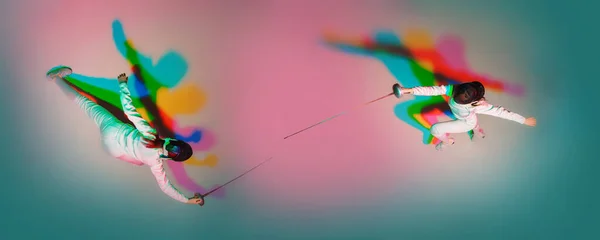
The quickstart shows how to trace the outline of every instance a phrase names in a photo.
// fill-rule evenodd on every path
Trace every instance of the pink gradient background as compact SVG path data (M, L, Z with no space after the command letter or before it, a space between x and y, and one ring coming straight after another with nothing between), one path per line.
M238 120L234 125L241 143L238 149L246 155L274 155L274 160L260 170L263 174L257 174L248 180L256 194L266 194L259 201L292 203L310 201L306 193L317 195L321 205L340 204L339 200L351 198L358 190L381 181L397 181L403 174L385 169L391 166L406 168L412 164L408 162L399 162L387 156L394 147L391 141L381 142L381 138L395 131L399 133L400 124L393 115L392 108L395 101L391 98L361 112L348 115L331 121L283 141L283 137L341 111L372 98L388 93L393 79L383 71L374 74L373 68L383 69L374 61L350 57L335 51L326 49L320 42L323 31L331 27L337 30L351 29L357 32L371 31L372 27L386 23L371 17L380 14L381 9L364 9L352 4L339 5L330 1L312 9L311 4L305 5L281 2L259 12L241 14L235 21L246 29L235 33L245 41L232 49L234 71L228 72L227 78L240 79L231 87L231 111L233 118ZM387 129L376 126L380 124L391 126ZM364 22L365 17L374 21ZM379 124L373 124L374 118Z
M3 196L0 208L3 215L3 239L43 239L54 236L64 239L199 239L495 239L599 239L594 211L598 199L595 149L588 118L578 117L594 108L590 96L569 90L575 85L593 89L597 84L589 70L593 70L594 22L591 17L597 15L591 5L566 2L503 0L475 1L403 0L278 0L153 0L103 1L17 0L0 2L1 55L3 128ZM169 49L179 52L190 66L181 85L195 85L207 94L205 108L194 114L178 116L178 128L199 127L213 131L216 146L196 155L215 154L220 158L216 167L184 166L192 180L208 188L224 182L272 155L275 159L226 188L224 197L209 197L204 208L176 203L161 192L148 169L113 159L101 148L99 134L93 123L52 84L45 81L44 73L55 64L70 64L77 73L104 78L130 71L130 66L114 47L111 24L117 18L139 51L157 60ZM401 36L417 28L431 37L410 41L416 45L438 45L447 34L454 35L462 49L442 44L443 52L465 57L457 62L476 73L525 86L523 97L492 91L486 95L489 101L524 115L538 117L538 127L530 128L497 118L481 116L481 124L488 134L486 140L470 143L466 134L455 136L458 144L442 154L424 143L421 132L394 116L395 104L419 102L413 98L398 100L391 97L282 141L284 136L356 105L386 94L397 80L378 59L342 53L319 44L321 33L329 31L354 38L382 28L393 30ZM410 80L411 69L400 66L395 72Z

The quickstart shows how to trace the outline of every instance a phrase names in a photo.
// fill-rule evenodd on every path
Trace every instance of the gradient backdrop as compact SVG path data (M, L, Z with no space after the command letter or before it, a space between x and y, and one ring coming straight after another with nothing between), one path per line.
M485 1L333 1L274 1L264 0L242 1L43 1L26 0L0 3L2 95L2 150L4 157L0 236L5 239L243 239L598 239L598 177L594 123L597 101L592 90L599 87L595 74L598 36L590 6L562 1L489 0ZM153 85L143 89L134 75L130 84L135 99L152 96L152 106L169 118L172 132L192 142L196 151L192 162L168 164L173 183L186 194L211 189L271 156L274 160L208 198L204 208L176 203L161 192L147 167L139 167L113 159L103 151L95 124L53 84L44 80L45 71L58 64L70 65L76 73L70 81L115 106L116 76L123 71L131 75L133 63L143 69L143 79L153 78ZM408 97L401 99L387 98L283 141L283 137L337 113L389 93L396 81L408 87L469 81L476 79L488 85L488 101L539 121L535 128L488 116L479 117L488 138L471 142L467 134L455 134L457 143L446 152L436 152L426 131L434 122L449 119L438 107L443 98ZM367 53L361 46L372 42L394 44L410 57L383 51ZM150 107L136 100L136 105L144 116L155 119Z

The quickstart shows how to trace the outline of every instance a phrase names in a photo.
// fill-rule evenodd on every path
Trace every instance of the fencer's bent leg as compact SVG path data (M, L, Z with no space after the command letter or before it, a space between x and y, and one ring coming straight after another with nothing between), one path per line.
M100 130L104 144L108 151L115 156L123 155L122 154L116 142L120 130L124 124L110 113L109 111L81 94L76 90L70 86L65 78L73 72L71 68L64 66L57 66L48 71L47 77L55 82L61 90L68 98L76 103L94 122Z
M446 144L449 140L447 134L452 133L463 133L475 128L475 124L470 124L463 120L454 120L452 121L440 122L433 125L430 130L431 134Z

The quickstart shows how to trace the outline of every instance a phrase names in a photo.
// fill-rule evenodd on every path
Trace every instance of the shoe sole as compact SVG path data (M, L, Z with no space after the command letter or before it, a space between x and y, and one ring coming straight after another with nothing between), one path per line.
M51 69L46 73L46 77L50 80L54 79L58 76L63 77L70 75L73 71L70 67L60 65L62 66L58 66L54 67Z

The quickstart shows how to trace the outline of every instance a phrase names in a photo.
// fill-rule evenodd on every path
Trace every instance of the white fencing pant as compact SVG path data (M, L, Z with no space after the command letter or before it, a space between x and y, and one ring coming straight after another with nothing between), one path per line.
M95 123L98 127L100 131L102 137L102 141L104 146L106 150L114 156L119 156L123 154L121 148L116 144L119 133L125 123L124 123L118 119L107 110L101 106L80 94L76 94L75 101Z
M449 139L448 136L451 133L464 133L473 130L477 131L479 129L479 125L476 123L470 123L464 120L459 119L457 120L448 121L444 122L440 122L433 125L430 130L431 134L438 139L443 142L448 142Z

